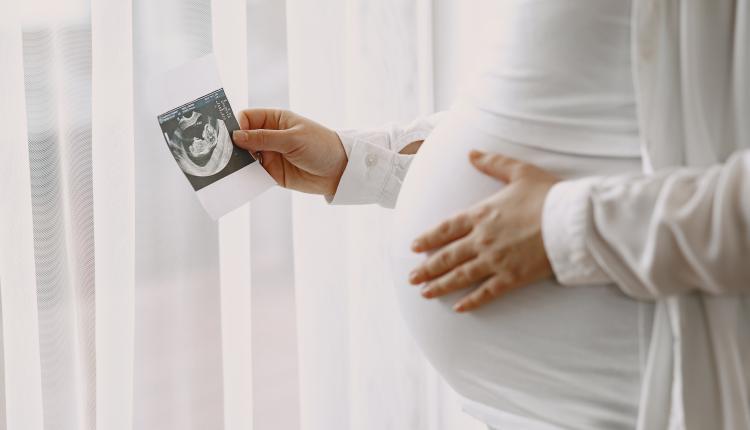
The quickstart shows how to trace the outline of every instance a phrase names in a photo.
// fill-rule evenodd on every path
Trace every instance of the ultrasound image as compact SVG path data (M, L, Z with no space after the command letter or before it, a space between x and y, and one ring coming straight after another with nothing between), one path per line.
M167 144L174 158L196 191L221 179L255 161L248 152L233 145L231 138L231 132L240 128L222 88L158 116L158 120Z

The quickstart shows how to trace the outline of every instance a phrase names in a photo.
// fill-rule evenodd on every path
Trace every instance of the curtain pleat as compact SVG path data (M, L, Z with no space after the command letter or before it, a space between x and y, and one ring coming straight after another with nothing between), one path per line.
M23 58L27 118L30 182L31 187L40 353L45 427L63 429L93 429L95 412L95 372L94 247L91 154L91 42L89 17L83 14L61 22L31 24L23 29Z
M251 269L250 204L246 204L219 220L219 231L221 318L224 430L241 430L253 428L251 310ZM213 50L227 96L236 114L247 105L248 84L247 57L246 0L213 0L211 4Z
M8 429L20 429L39 430L43 429L42 396L38 326L31 189L29 170L29 151L26 127L26 107L23 68L23 44L19 9L7 8L0 16L0 56L4 60L3 77L0 81L0 113L6 122L13 125L4 131L0 149L4 162L0 171L4 184L0 189L0 287L2 294L4 381L6 424Z
M253 404L253 427L259 429L295 430L300 428L299 419L297 332L293 269L293 254L291 211L291 191L275 187L251 202L252 287L251 291ZM284 1L270 0L252 0L247 2L247 66L248 106L270 106L288 109L288 70L286 38L286 5ZM279 405L283 405L283 413L279 413Z
M91 0L92 58L92 164L94 205L96 308L96 429L133 430L133 365L135 210L134 205L134 178L133 61L132 2L117 0Z
M299 337L301 428L313 430L335 428L378 429L447 429L448 420L441 419L442 393L447 391L421 355L402 322L388 269L387 248L392 220L388 211L371 207L350 208L330 207L319 197L295 195L293 201L295 268ZM287 4L290 89L291 108L333 127L373 127L389 121L408 121L432 110L431 9L427 2L371 2L363 0L329 0L312 5L305 1L289 0ZM452 406L450 414L460 413Z
M387 256L393 220L389 211L376 207L330 207L321 198L296 194L293 198L295 269L299 335L300 393L302 430L321 430L330 428L447 430L455 428L472 429L483 426L462 414L456 394L442 381L421 354L402 321L396 300ZM290 92L291 108L333 127L342 128L375 127L391 121L409 122L418 116L434 112L435 97L445 89L435 87L435 42L442 29L435 29L435 2L427 0L413 2L352 0L328 0L312 4L302 0L287 0Z
M191 189L165 149L158 123L149 108L150 78L210 52L212 48L212 10L210 0L133 0L134 98L135 227L135 257L133 387L133 427L141 430L173 428L186 429L207 429L222 428L224 424L223 375L219 247L219 228L203 210Z
M61 135L65 149L63 162L68 172L67 191L70 250L69 263L71 271L73 330L70 334L76 351L74 373L80 379L77 388L79 421L76 430L94 429L96 420L96 353L95 268L95 238L93 213L92 127L92 61L90 16L86 16L84 22L64 28L60 33L61 83L61 97L65 101L60 108L62 112Z
M435 400L440 388L435 382L435 375L420 353L402 321L389 268L388 247L393 220L389 211L376 207L358 207L350 210L346 234L348 261L346 283L349 290L349 350L350 372L349 377L350 427L364 430L413 428L418 429L442 429L433 420L436 415ZM378 3L356 0L347 0L345 101L347 127L372 127L392 121L409 122L421 114L421 99L431 97L433 89L421 84L419 52L430 47L417 45L421 39L418 34L420 18L416 2L387 1Z
M341 232L347 230L347 207L328 207L322 197L296 193L292 198L292 214L294 253L294 266L299 365L300 430L350 429L349 377L350 373L349 350L349 291L344 274L349 262L346 239ZM346 65L344 56L346 4L344 0L323 0L312 2L301 0L287 0L287 46L288 52L290 109L333 127L343 127L345 123L346 102L342 86L345 81Z
M70 307L73 302L69 276L66 224L63 203L63 173L61 163L61 146L59 140L57 102L57 80L55 74L55 37L52 28L24 30L23 39L24 63L32 204L39 336L44 419L45 423L58 422L64 428L74 428L77 424L75 397L76 379L71 371L74 365L74 351L69 334L73 329Z

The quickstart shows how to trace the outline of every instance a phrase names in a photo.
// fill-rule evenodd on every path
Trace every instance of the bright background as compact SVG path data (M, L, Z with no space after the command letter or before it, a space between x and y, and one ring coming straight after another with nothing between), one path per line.
M375 207L330 207L320 197L295 194L277 188L215 223L206 216L184 178L150 133L153 121L146 106L150 76L210 52L216 53L228 95L236 110L246 106L287 107L334 128L370 127L446 109L481 61L482 42L501 25L503 0L452 1L448 0L286 0L75 0L25 1L21 9L5 0L0 30L1 89L0 114L10 126L0 143L4 183L0 197L0 281L2 320L2 396L0 403L0 428L17 429L378 429L477 429L485 427L462 413L457 399L420 354L403 325L394 302L385 249L392 218L387 210Z

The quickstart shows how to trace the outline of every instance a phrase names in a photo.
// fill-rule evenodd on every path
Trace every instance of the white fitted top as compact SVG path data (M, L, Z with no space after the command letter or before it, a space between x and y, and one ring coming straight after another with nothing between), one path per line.
M623 156L639 156L639 147L635 97L631 66L630 14L631 2L620 0L517 0L512 3L510 18L496 34L497 39L487 44L487 63L464 102L494 116L489 131L510 141L563 152L590 155Z

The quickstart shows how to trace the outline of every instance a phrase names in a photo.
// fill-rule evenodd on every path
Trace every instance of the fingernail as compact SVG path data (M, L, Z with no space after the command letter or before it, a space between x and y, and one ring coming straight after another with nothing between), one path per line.
M471 159L475 159L481 156L482 154L480 151L476 150L471 150L469 154L469 156Z
M458 303L453 306L453 310L456 312L463 312L465 309L464 305L462 303Z
M235 143L245 143L247 139L246 133L244 131L236 130L233 133L233 139Z
M415 284L417 284L419 280L419 273L416 269L409 274L409 279L410 283Z
M412 251L416 252L420 252L421 250L421 244L419 240L414 240L411 245Z
M422 296L425 298L429 298L433 297L433 293L431 289L428 287L424 287L421 291Z

